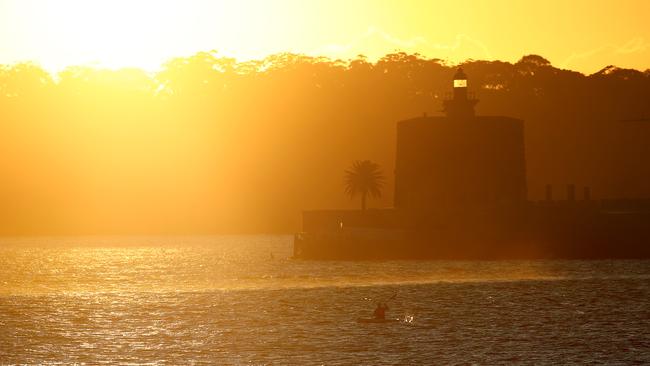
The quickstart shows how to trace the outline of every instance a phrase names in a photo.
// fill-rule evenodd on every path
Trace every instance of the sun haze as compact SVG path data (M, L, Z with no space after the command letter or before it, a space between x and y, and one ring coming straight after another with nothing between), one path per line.
M649 155L645 125L611 123L620 120L639 120L650 116L647 100L650 28L644 22L650 2L620 1L615 8L585 1L557 2L462 1L458 2L354 0L130 1L118 0L0 1L0 174L0 235L294 232L300 227L302 211L326 208L356 209L358 198L370 208L392 207L413 189L396 187L396 122L422 114L439 115L452 88L467 88L478 97L477 114L511 116L525 121L525 144L507 146L525 146L525 169L519 163L511 196L537 200L547 196L546 185L585 187L593 199L650 197L650 177L644 157ZM352 166L349 182L362 181L345 191L344 172ZM461 65L468 77L451 81ZM486 178L480 189L499 180ZM370 184L357 170L376 180Z
M199 51L218 50L220 54L243 60L261 58L273 53L290 52L347 59L363 53L373 60L395 50L414 52L455 63L471 59L515 61L525 54L541 54L557 66L592 73L610 64L644 70L650 57L650 30L644 18L650 10L650 2L639 0L620 1L614 8L607 2L577 1L514 2L508 1L402 1L398 2L369 0L349 1L338 0L318 1L279 0L211 1L190 0L180 1L69 0L51 1L26 0L16 1L2 0L0 4L0 64L31 60L54 72L71 65L86 64L115 68L128 66L154 70L171 57L191 55Z

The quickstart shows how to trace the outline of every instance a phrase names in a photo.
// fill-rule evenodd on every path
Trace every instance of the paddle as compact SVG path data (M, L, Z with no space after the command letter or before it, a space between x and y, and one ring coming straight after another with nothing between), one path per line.
M383 315L379 317L378 317L375 312L375 317L367 319L361 318L357 319L357 322L364 323L369 323L386 322L397 321L394 319L385 319ZM383 305L383 311L388 310L388 308L386 304L388 301L394 300L397 296L397 292L392 295L392 296L385 300L379 302L378 304L378 308L379 310L382 303ZM368 300L372 301L372 299L364 297L364 300ZM377 312L377 310L374 311Z
M395 299L397 295L397 292L391 296L391 297L386 300L378 301L381 303L385 303L387 302ZM364 300L369 301L375 301L372 298L364 297Z

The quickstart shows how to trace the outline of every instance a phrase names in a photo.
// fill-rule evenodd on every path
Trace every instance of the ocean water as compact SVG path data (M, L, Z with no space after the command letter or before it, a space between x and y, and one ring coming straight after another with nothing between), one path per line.
M224 236L220 237L46 238L0 240L0 364L78 364L181 365L204 364L229 365L299 365L578 364L650 364L650 261L519 261L497 262L398 261L365 262L303 261L291 260L291 236ZM401 321L387 324L358 324L357 318L370 317L376 301L390 300L388 316Z

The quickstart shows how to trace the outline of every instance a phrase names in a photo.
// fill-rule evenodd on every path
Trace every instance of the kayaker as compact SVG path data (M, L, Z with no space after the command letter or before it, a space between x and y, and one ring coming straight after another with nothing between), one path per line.
M374 314L375 319L385 319L385 314L387 310L389 310L388 306L384 303L383 305L380 301L377 305L376 309L375 309L373 314Z

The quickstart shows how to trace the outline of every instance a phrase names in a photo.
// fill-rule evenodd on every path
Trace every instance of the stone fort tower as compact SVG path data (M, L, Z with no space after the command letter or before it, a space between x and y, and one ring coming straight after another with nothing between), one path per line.
M412 213L425 215L441 210L461 210L477 208L522 207L526 200L526 179L523 120L500 116L476 116L474 108L478 101L469 93L467 75L459 68L453 79L453 97L443 102L443 110L446 116L431 117L423 116L398 122L395 175L395 208Z

